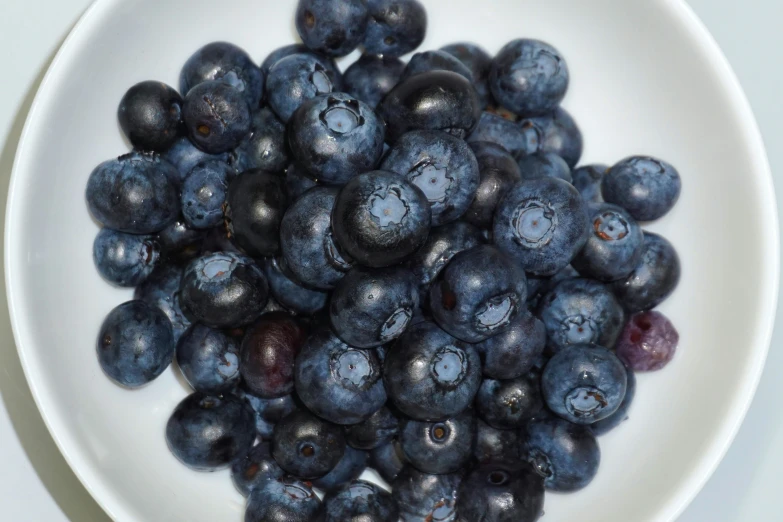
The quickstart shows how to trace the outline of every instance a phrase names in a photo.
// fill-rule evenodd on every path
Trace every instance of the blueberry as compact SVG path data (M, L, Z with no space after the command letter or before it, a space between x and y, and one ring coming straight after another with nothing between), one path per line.
M408 464L407 458L400 447L399 442L395 439L370 451L370 464L373 469L376 470L385 481L391 483Z
M328 293L303 286L293 277L282 259L274 258L267 258L264 262L264 272L269 282L272 297L279 303L287 309L299 314L313 314L325 308L328 297Z
M599 282L589 279L576 278L565 280L559 283L543 297L538 306L537 313L546 327L548 347L553 353L571 345L584 344L593 344L613 348L623 326L624 316L622 308L617 300L608 288Z
M244 50L232 44L224 42L214 42L206 45L197 51L187 60L180 74L180 90L185 96L196 86L204 82L219 80L226 83L239 92L251 109L258 107L262 94L265 76Z
M550 291L562 281L568 279L580 278L580 274L569 264L552 276L547 277L543 277L528 275L528 303L531 310L536 310L541 297Z
M521 180L518 164L504 148L494 143L488 142L471 142L470 145L478 162L480 178L475 198L466 212L463 216L464 220L484 229L491 228L496 207L503 196L510 190L513 185Z
M618 205L626 209L632 217L638 221L650 221L660 218L670 211L679 198L681 190L681 181L679 173L672 165L656 158L640 156L635 156L624 159L610 168L603 178L601 188L604 201Z
M655 311L646 311L637 313L630 317L617 343L616 352L619 358L634 371L651 371L660 370L668 364L675 354L679 339L679 334L670 321L662 313Z
M160 309L168 318L171 323L174 343L176 344L182 335L191 326L191 321L180 307L179 295L183 269L176 265L161 265L135 290L134 299L141 300Z
M160 247L161 256L165 259L174 262L184 262L189 261L199 253L202 243L206 235L206 231L201 230L190 227L181 216L157 234L156 241Z
M260 486L264 485L267 481L281 478L285 474L271 456L271 451L269 443L263 442L255 446L246 454L242 457L234 461L231 467L231 477L234 484L238 491L244 496L249 496L252 491Z
M344 76L345 92L367 104L370 108L375 108L383 98L399 81L405 68L405 64L397 58L386 56L380 56L364 54L346 70Z
M501 429L512 429L521 427L540 412L543 406L538 380L524 376L509 380L502 381L491 379L484 379L476 397L476 412L478 416L492 426Z
M281 419L298 408L297 403L293 395L286 395L279 397L269 399L265 399L255 395L242 386L237 388L234 393L239 397L247 401L255 413L256 427L259 437L265 440L271 439L274 427Z
M199 164L188 174L183 183L181 193L182 214L187 224L193 228L202 229L217 227L223 222L223 206L225 202L230 178L234 175L233 169L224 162L219 160L209 160Z
M288 204L288 200L282 177L259 170L249 170L239 175L230 183L225 212L229 232L238 246L248 254L254 257L274 256L279 250L279 237L280 223Z
M314 486L328 493L339 489L349 483L357 479L363 472L367 466L368 456L367 452L358 450L346 445L344 456L332 470L325 476L313 481Z
M306 172L302 167L292 163L286 170L286 175L285 184L289 199L293 202L310 189L318 185L317 181L308 176Z
M287 472L307 480L323 477L333 469L342 458L345 451L345 441L341 428L335 425L320 419L311 413L299 410L292 413L283 418L275 427L272 443L272 454L279 465Z
M572 266L578 270L581 275L604 281L612 281L628 277L638 265L644 252L644 239L642 230L633 218L623 209L617 206L608 204L603 204L592 209L590 220L592 224L590 235L588 240L583 248L572 261Z
M493 462L500 463L513 463L519 461L519 449L520 443L519 432L516 430L500 430L492 427L479 419L477 422L476 441L475 439L473 458L480 467Z
M421 420L439 421L455 416L470 406L478 390L481 379L481 370L479 357L473 347L452 337L430 321L423 321L410 327L388 352L384 365L384 380L388 394L397 408L408 416Z
M523 180L529 180L548 177L561 179L569 183L572 181L570 168L567 164L561 157L554 153L548 152L540 152L534 154L521 157L518 161L521 176Z
M527 460L544 480L544 484L547 489L563 492L572 492L583 488L589 484L597 473L600 461L600 450L594 435L588 427L576 425L555 417L549 417L529 422L524 431L524 439L521 449L522 457Z
M149 151L163 152L171 146L179 134L182 126L182 113L183 99L176 90L162 82L146 81L135 85L128 90L121 100L118 111L118 119L122 130L128 138L134 148Z
M379 162L383 149L385 131L383 122L370 106L344 93L333 93L315 97L304 102L293 115L288 126L288 138L291 149L299 165L306 169L311 176L326 184L344 184L357 175L373 169Z
M391 267L379 269L370 269L362 267L355 267L338 283L331 297L329 309L332 327L340 338L352 346L363 348L375 347L392 341L400 336L405 330L419 304L419 296L416 281L412 272L402 267Z
M481 357L484 376L494 379L514 379L521 376L530 369L539 355L543 352L546 341L546 330L543 323L531 314L526 312L518 315L506 330L473 346Z
M443 46L441 50L453 55L469 68L472 74L474 82L474 86L477 90L482 107L486 107L492 101L488 85L488 80L492 59L490 55L482 48L472 43L462 42Z
M296 28L304 44L311 50L333 57L345 56L354 50L364 39L368 21L368 8L365 2L358 0L299 0L295 16Z
M516 316L525 310L526 290L526 280L524 272L508 257L492 245L482 245L457 254L442 271L430 291L430 306L434 317L439 326L455 337L467 342L480 342L507 329Z
M515 185L501 200L496 210L493 228L495 245L515 259L527 272L541 276L553 275L567 265L585 244L589 234L589 219L586 205L577 190L569 183L557 178L548 177L522 181Z
M519 124L528 138L529 152L550 152L558 155L564 159L571 169L578 163L583 151L583 140L581 132L571 115L563 109L559 107L551 113L543 116L532 117L521 120Z
M469 80L459 74L448 71L432 71L413 76L402 81L389 92L379 105L378 110L387 125L387 140L393 143L402 135L412 130L441 130L460 138L465 138L476 126L481 115L481 105L476 92Z
M454 522L457 516L456 509L457 493L462 476L458 473L438 475L423 473L408 465L397 477L392 484L392 495L400 508L401 520L408 522Z
M390 409L384 406L375 412L366 419L356 424L350 425L345 427L345 437L348 445L361 450L372 450L390 442L398 434L399 422L396 416L392 413Z
M331 214L339 190L331 187L317 187L305 193L288 208L281 222L280 235L281 249L287 266L300 281L313 287L327 290L333 288L351 267L351 263L345 259L333 240L331 226Z
M275 63L270 69L266 87L266 94L269 105L282 122L287 123L296 110L306 101L319 95L328 94L334 91L339 91L342 86L342 78L321 58L311 53L289 55Z
M379 267L396 264L404 260L426 242L431 222L431 210L425 194L416 186L392 172L374 171L356 176L342 188L336 199L332 216L332 231L337 242L351 258L366 266Z
M427 15L424 6L418 0L368 0L367 4L370 16L363 42L366 52L392 57L398 57L408 53L419 47L423 41L426 34L427 24Z
M331 422L342 425L355 424L369 418L372 414L381 409L386 401L386 393L382 379L380 362L373 351L354 348L345 344L328 329L324 328L310 336L297 357L295 369L295 383L297 394L310 411Z
M627 381L626 368L614 353L601 346L577 344L559 351L548 362L541 377L541 391L548 408L561 417L576 424L588 425L608 417L618 409L626 393Z
M601 183L604 175L608 168L605 164L595 164L580 167L572 171L572 183L580 193L585 201L590 205L595 205L603 203L603 198L601 192Z
M120 286L135 286L145 281L156 267L160 256L160 247L153 236L129 234L104 228L96 236L93 246L93 257L96 268L107 281Z
M468 409L452 418L436 422L419 421L408 419L402 421L400 433L400 446L412 466L423 472L433 474L443 474L455 472L467 464L471 457L476 428L476 420L472 411Z
M399 509L397 503L389 492L375 484L362 480L355 480L336 491L332 491L325 496L324 501L325 522L340 522L351 521L374 522L399 522Z
M471 70L455 57L444 51L432 50L414 54L410 59L401 78L406 79L412 76L426 72L439 70L446 71L450 71L459 74L472 83L474 79Z
M241 92L235 89L230 85L221 81L206 81L195 86L189 91L185 99L184 110L184 119L190 139L200 148L207 153L216 154L227 152L237 147L245 136L249 133L251 126L251 113L247 103Z
M494 98L505 108L521 116L543 115L557 108L564 97L569 84L569 72L565 61L554 47L541 41L529 39L517 39L506 44L494 58L490 72L489 85Z
M99 332L96 349L99 362L104 372L116 383L131 388L139 387L157 378L169 365L173 359L175 347L171 325L164 313L157 308L143 301L133 300L122 304L114 308L104 320Z
M620 406L613 414L606 418L590 425L592 432L597 436L603 435L615 428L628 418L628 411L634 399L636 388L636 378L634 372L630 367L626 366L627 380L626 394Z
M543 512L544 498L544 488L541 478L528 466L517 467L501 463L490 463L473 470L465 476L458 491L457 511L461 520L480 520L484 522L534 522L539 519Z
M284 477L264 482L261 486L251 492L247 506L244 521L249 522L312 522L320 520L322 504L307 482L300 481L292 477Z
M479 184L479 168L476 158L469 146L462 140L441 131L421 130L407 133L400 137L384 159L381 168L401 175L424 192L430 204L432 212L432 226L438 226L454 221L464 214L472 202Z
M252 411L246 403L231 395L218 397L197 392L190 395L180 402L167 422L166 431L166 438L169 448L176 458L190 468L199 471L212 471L227 467L236 459L246 454L251 447L256 435Z
M285 396L294 390L294 361L306 339L307 333L301 322L286 314L279 313L265 314L246 332L241 344L240 359L240 370L246 386L254 394L266 399Z
M235 152L237 156L237 170L242 171L252 169L259 169L271 172L284 172L290 160L285 131L285 126L270 109L265 107L253 114L250 133L240 144Z
M202 254L208 254L212 253L223 252L240 255L244 255L239 249L227 231L225 226L220 226L206 231L206 234L202 242L201 251Z
M181 183L195 166L207 160L219 160L231 165L236 161L231 153L227 152L216 154L209 154L203 151L193 144L189 138L185 136L177 139L164 155L164 158L175 167L179 175L176 179L179 180L175 183L178 187Z
M644 232L644 245L641 260L628 277L614 282L611 287L623 307L630 312L635 312L652 309L666 299L674 290L679 283L681 271L679 258L676 251L669 241L659 235L649 232Z
M176 189L171 180L178 178L174 166L157 156L147 154L131 153L102 163L93 170L87 183L86 196L89 209L93 217L103 226L122 232L138 234L146 234L158 232L175 220L179 212L179 205Z
M458 221L432 229L426 242L410 259L408 263L420 287L426 291L432 282L451 259L460 252L467 250L484 243L484 240L479 229L467 223Z
M180 303L196 320L215 328L227 328L245 325L254 321L261 313L268 298L268 284L262 272L250 258L226 252L218 252L197 258L190 263L183 274L180 292Z
M480 142L490 142L499 145L515 158L528 152L529 145L527 137L516 123L496 114L485 111L482 114L477 126L467 139L469 143Z
M304 44L299 43L295 44L291 44L278 48L269 54L264 60L260 66L265 78L268 78L268 73L272 66L282 59L295 54L308 54L319 60L321 64L333 74L336 79L340 79L340 72L338 66L332 58L310 51Z
M229 390L238 384L240 379L239 368L239 347L236 341L221 331L212 329L204 325L196 324L191 327L180 339L177 345L176 357L178 365L185 378L195 391L211 394L217 394Z

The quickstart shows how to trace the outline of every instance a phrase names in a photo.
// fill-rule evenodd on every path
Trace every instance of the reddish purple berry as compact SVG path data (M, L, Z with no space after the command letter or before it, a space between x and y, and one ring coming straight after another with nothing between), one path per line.
M656 311L647 311L633 314L626 325L616 346L616 352L619 358L635 371L653 371L661 369L669 363L674 356L679 340L679 334L667 317Z

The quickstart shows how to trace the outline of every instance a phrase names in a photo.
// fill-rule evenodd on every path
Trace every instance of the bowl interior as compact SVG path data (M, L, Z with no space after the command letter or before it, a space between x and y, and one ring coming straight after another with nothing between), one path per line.
M425 50L456 41L476 41L493 53L506 41L521 36L541 38L555 44L568 60L572 81L564 106L574 114L586 138L584 162L612 163L630 154L656 154L677 166L683 178L683 196L673 213L646 228L667 236L679 250L683 265L683 280L675 296L661 308L681 331L681 346L675 360L664 372L641 376L630 421L600 440L603 461L597 479L584 491L571 495L547 495L545 520L668 520L677 514L702 485L726 449L751 398L764 359L775 306L777 263L777 225L771 183L759 134L736 80L705 30L679 2L655 1L642 2L554 0L480 3L467 0L424 0L431 22ZM10 306L20 352L35 397L63 453L98 501L116 520L240 521L244 506L226 471L208 474L192 472L179 464L166 448L163 432L168 416L187 391L170 369L151 385L131 393L114 385L101 372L94 353L95 336L106 312L133 294L107 285L92 266L91 245L98 228L89 216L83 196L87 177L97 163L128 150L116 122L116 105L127 88L138 81L157 78L176 87L180 67L195 49L212 40L228 40L243 47L260 62L272 49L294 41L293 3L252 0L103 0L94 5L64 46L39 93L20 146L9 203L6 253Z

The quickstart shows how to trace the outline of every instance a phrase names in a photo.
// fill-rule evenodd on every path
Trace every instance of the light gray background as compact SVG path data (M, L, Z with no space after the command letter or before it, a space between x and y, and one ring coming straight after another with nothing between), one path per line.
M104 522L109 520L81 486L56 448L37 411L25 381L11 335L5 298L0 298L0 473L0 519L5 521ZM783 465L783 412L778 374L783 370L783 354L779 349L783 340L783 313L779 310L769 358L758 393L739 435L714 476L681 518L680 522L726 522L779 519L780 513L781 469ZM783 146L783 75L780 64L783 53L783 32L779 29L783 8L777 0L688 0L690 4L712 32L734 68L751 102L765 139L776 182L779 206L783 209ZM3 0L0 21L0 205L0 226L15 151L26 116L38 85L59 44L91 0ZM0 296L4 295L4 284L0 278ZM725 329L732 325L714 325Z

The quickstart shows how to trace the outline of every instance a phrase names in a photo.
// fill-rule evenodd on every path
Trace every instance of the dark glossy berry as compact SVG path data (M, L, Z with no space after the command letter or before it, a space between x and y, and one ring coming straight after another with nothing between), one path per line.
M478 416L492 426L501 429L512 429L521 427L540 412L543 408L543 403L540 392L538 380L523 376L515 379L502 381L489 379L483 381L476 397L476 412Z
M100 230L93 243L93 259L96 267L100 273L107 281L120 286L136 286L146 280L157 266L160 256L160 247L153 236L129 234L105 228Z
M408 522L453 522L457 516L456 510L457 494L462 475L458 473L437 475L424 473L409 465L397 476L392 485L392 495L400 508L401 520Z
M162 152L169 148L176 139L182 127L182 113L183 99L176 90L162 82L146 81L135 85L128 90L121 100L118 111L118 118L120 126L134 148L142 150Z
M250 170L239 175L230 183L225 213L228 229L232 238L240 248L253 257L265 257L275 255L279 249L279 237L280 223L288 204L283 179L279 176L262 171Z
M426 290L439 273L454 256L460 252L468 250L485 242L479 229L467 223L458 221L432 229L426 242L411 258L408 264L421 288Z
M572 171L572 183L582 196L585 202L589 205L594 205L603 203L603 198L601 192L601 184L604 174L608 170L608 166L601 164L595 164L580 167Z
M137 234L146 234L158 232L175 220L179 212L179 203L175 186L171 180L177 178L176 169L169 163L158 156L135 153L131 153L102 163L93 170L87 183L86 196L89 209L93 217L104 226L122 232Z
M118 384L132 388L141 386L157 378L169 365L173 359L175 346L171 326L165 314L157 308L143 301L133 300L122 304L113 309L104 320L99 332L96 347L99 362L105 374Z
M220 226L206 231L206 235L202 243L201 253L204 254L223 252L240 255L244 256L230 236L225 226Z
M419 304L418 287L413 273L403 267L393 267L374 269L355 267L338 283L331 297L329 308L331 323L338 336L348 344L361 348L369 348L390 342L399 337L405 330Z
M470 145L478 162L480 177L479 185L474 199L463 217L464 220L484 229L491 228L496 207L501 199L515 184L521 180L518 164L504 148L494 143L486 142L471 142Z
M212 471L229 466L235 459L244 455L251 447L256 435L252 411L246 403L231 395L218 397L196 392L190 395L178 404L168 421L166 428L166 438L169 448L178 460L190 468L199 471Z
M627 378L625 366L615 354L604 347L587 345L574 345L559 351L548 362L541 377L541 389L543 397L549 409L561 417L576 424L588 425L608 417L618 409L625 396L627 384Z
M384 364L384 380L388 394L398 409L412 418L432 421L443 420L458 414L470 406L478 390L481 378L480 360L473 347L452 337L432 322L423 321L410 327L388 352Z
M541 478L528 466L515 466L504 463L490 463L473 470L464 477L458 492L457 511L461 520L480 520L484 522L534 522L540 518L543 512L544 500L544 488Z
M345 442L341 427L325 421L306 411L295 411L282 419L275 427L272 443L272 454L277 462L286 472L305 479L310 480L322 477L331 471L342 458L345 451Z
M269 106L283 123L287 123L296 110L306 101L317 96L340 90L342 80L324 59L312 53L290 55L276 62L270 69L266 84L266 95Z
M292 202L296 200L311 188L312 188L318 185L317 181L308 176L304 169L293 162L286 170L285 184L289 200Z
M295 16L296 28L304 44L311 50L333 57L345 56L355 49L364 39L368 21L368 8L365 2L358 0L299 0Z
M292 477L283 477L276 479L269 480L251 492L245 514L244 522L315 522L320 520L322 506L321 502L312 489L309 483L298 480Z
M417 0L368 0L367 4L370 16L363 42L366 52L376 54L393 57L398 57L408 53L419 47L423 41L426 34L427 24L427 15L424 6Z
M422 130L409 132L401 136L386 156L381 166L383 170L391 171L403 176L422 191L428 199L432 212L432 226L438 226L454 221L464 214L474 199L479 182L479 165L470 147L462 140L442 131Z
M309 54L318 59L325 68L331 71L335 78L339 79L341 75L337 65L333 59L321 54L310 51L304 44L299 43L295 44L291 44L278 48L270 53L264 60L261 65L262 74L268 79L268 73L272 66L282 59L295 54Z
M195 166L183 181L181 193L182 214L187 224L193 228L202 229L215 228L223 223L223 207L225 203L230 179L235 175L235 171L226 163L220 160L209 160Z
M485 111L482 114L478 124L471 134L467 139L470 143L481 142L490 142L499 145L514 157L527 154L530 148L527 137L518 124L499 115L494 113Z
M493 379L514 379L523 375L531 368L535 361L543 352L546 342L546 330L543 323L530 313L525 312L518 315L510 324L508 328L499 334L474 345L482 360L483 375Z
M269 442L262 442L255 446L245 455L234 461L231 468L231 477L234 484L238 491L244 496L248 496L255 489L264 484L268 481L281 478L284 474L283 470L279 467L272 457Z
M473 445L476 428L476 420L471 410L466 410L456 416L442 421L434 422L419 421L408 419L402 421L400 433L400 446L412 466L425 473L438 474L452 473L457 471L468 463L472 455Z
M660 218L670 211L679 198L681 190L681 181L679 173L672 165L656 158L640 156L634 156L625 159L610 168L603 178L601 188L604 201L624 207L637 221L650 221Z
M474 446L474 459L479 466L483 466L492 462L513 464L519 460L520 439L518 430L500 430L492 427L479 419L477 422L476 438Z
M572 180L570 167L561 157L554 153L550 152L539 152L534 154L521 157L518 161L519 169L523 180L528 180L540 178L558 178L571 183Z
M264 272L269 282L271 295L277 302L287 309L300 314L313 314L325 308L329 295L325 292L306 287L294 278L283 260L278 258L267 258L264 262Z
M250 130L251 126L251 112L243 94L230 85L221 81L206 81L195 86L189 91L186 97L183 111L185 124L190 138L199 148L211 154L216 154L226 152L237 147Z
M437 324L453 336L468 342L480 342L507 329L516 316L525 310L526 290L526 278L523 270L507 256L491 245L482 245L457 254L442 271L430 291L430 307Z
M592 210L590 219L591 223L591 229L589 238L584 247L572 261L572 265L581 275L604 281L612 281L628 277L639 263L644 252L644 239L642 230L633 218L623 209L617 206L608 204L602 204Z
M231 165L235 164L235 159L233 153L226 152L218 154L208 154L197 147L186 135L177 139L169 149L165 153L163 157L176 168L179 175L178 180L175 185L179 186L181 183L194 167L200 163L210 160L219 160Z
M246 400L255 413L256 429L259 436L264 440L268 440L272 437L274 426L284 417L299 408L292 394L269 399L262 398L247 390L245 385L237 388L234 393L239 397Z
M621 306L609 289L599 282L588 279L577 278L565 280L559 283L542 298L538 305L537 314L543 322L547 331L547 344L550 352L556 352L571 345L584 344L593 344L613 348L623 326L624 316Z
M302 324L296 319L285 313L264 314L246 333L241 343L240 360L240 370L246 386L254 394L266 399L285 396L294 390L294 361L306 339L307 333Z
M387 124L387 140L393 142L406 133L413 130L440 130L464 139L476 126L481 115L481 106L476 92L469 80L458 74L448 71L432 71L413 76L401 82L390 91L378 107L379 113Z
M214 328L228 328L246 325L254 321L261 313L268 299L268 284L262 272L252 259L239 255L226 252L218 252L200 257L190 263L183 274L180 292L180 301L182 308L192 315L194 319Z
M399 427L399 422L397 418L388 408L384 406L375 412L366 419L358 423L345 427L345 437L348 445L361 450L371 450L388 443L397 435Z
M328 474L320 478L313 481L313 486L329 493L339 489L358 478L365 469L367 465L368 455L365 451L361 451L346 445L344 456Z
M620 406L613 414L606 418L590 425L590 428L596 436L604 435L618 426L623 422L628 419L628 411L632 403L635 396L636 386L636 379L634 371L630 367L626 366L627 376L627 384L625 396Z
M560 179L549 177L523 181L515 185L501 200L496 210L493 228L495 245L511 256L530 274L545 276L552 275L568 265L587 240L589 232L589 219L586 205L577 190L569 183Z
M543 115L553 110L560 104L568 88L569 74L566 62L555 48L541 41L528 39L517 39L506 44L494 58L490 73L489 85L494 98L504 107L514 113L523 116Z
M674 356L679 342L679 334L668 318L661 313L656 311L638 312L630 317L616 345L617 356L634 371L652 371L659 370L666 366Z
M399 509L396 502L390 493L373 483L362 480L355 480L338 490L328 493L324 499L325 522L340 522L351 521L374 522L397 522L399 518Z
M379 474L386 482L391 483L408 464L407 458L400 447L398 440L395 439L370 451L370 466L379 473Z
M563 492L572 492L583 488L589 484L597 473L600 461L600 450L594 435L588 427L576 425L555 416L531 421L523 431L524 438L520 452L523 459L528 461L542 478L547 489Z
M240 379L239 366L239 346L235 340L219 330L215 330L203 325L197 324L191 327L180 339L177 345L176 359L179 367L185 378L194 390L210 394L217 394L229 390L238 384Z
M415 75L426 72L439 70L454 72L464 77L472 83L473 79L472 73L470 69L454 56L444 51L435 50L431 50L414 54L410 59L406 67L402 77L403 80Z
M176 265L162 265L150 275L144 283L137 287L134 293L134 299L141 300L160 309L168 318L171 323L174 343L176 344L181 336L191 326L191 320L183 311L180 306L179 299L180 286L183 272L183 268Z
M641 260L628 277L615 282L610 286L623 307L630 312L635 312L652 309L666 299L672 293L679 283L681 272L680 262L676 251L669 241L659 235L649 232L644 232L644 245Z
M204 82L218 80L229 85L242 95L251 110L257 108L262 94L264 82L264 76L258 67L244 50L232 44L224 42L214 42L204 46L193 54L184 65L180 75L180 89L183 95L187 95L192 88Z
M253 114L250 133L240 144L236 150L236 167L239 172L251 169L258 169L276 173L285 171L291 159L286 139L285 126L270 109L265 107Z
M199 253L201 246L207 232L190 227L181 216L157 234L156 240L160 248L161 256L165 259L176 263L189 261L195 257Z
M383 149L385 131L383 122L370 106L344 93L333 93L315 97L304 102L293 115L288 126L288 141L298 164L307 170L311 176L326 184L344 184L357 175L374 169L379 162Z
M405 64L397 58L386 56L379 56L368 54L364 54L346 70L344 76L345 92L367 104L370 108L375 108L383 98L399 81L405 68Z
M583 141L582 134L571 115L559 106L553 113L542 116L528 118L521 120L519 124L527 137L528 153L541 152L550 152L558 155L563 158L570 168L574 168L581 157L583 149Z
M420 247L426 241L431 223L431 210L425 194L417 187L395 173L382 171L374 171L357 176L343 187L337 197L332 216L333 235L339 245L352 258L362 265L374 267L390 266L403 261Z
M492 58L484 49L472 43L462 42L443 46L441 50L453 55L469 68L472 74L474 82L474 86L478 92L482 107L486 107L492 101L488 85L488 80Z
M353 424L363 421L382 408L386 401L386 392L383 385L381 364L374 351L354 348L345 344L327 328L322 328L311 336L305 343L296 359L295 372L295 385L298 396L311 412L331 422L342 425Z

